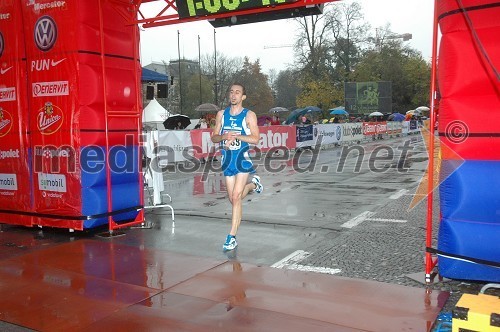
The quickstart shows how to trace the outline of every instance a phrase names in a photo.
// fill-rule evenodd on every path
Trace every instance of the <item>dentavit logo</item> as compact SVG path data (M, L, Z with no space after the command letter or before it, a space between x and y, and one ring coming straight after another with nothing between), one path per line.
M40 82L32 83L32 89L33 97L57 96L69 95L69 85L68 81L53 81L51 82Z
M66 6L66 1L50 1L52 2L44 3L34 3L34 10L37 11L41 11L49 9L56 9L65 8Z
M0 88L0 102L3 101L15 101L16 99L16 91L14 87L9 87L5 88Z

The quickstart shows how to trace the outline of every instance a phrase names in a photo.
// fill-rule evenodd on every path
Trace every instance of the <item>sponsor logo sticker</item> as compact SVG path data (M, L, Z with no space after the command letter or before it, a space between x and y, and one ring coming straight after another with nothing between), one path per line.
M0 31L0 57L1 57L4 51L4 38L2 33Z
M38 189L41 191L63 192L65 193L67 192L66 177L65 175L61 174L38 173Z
M53 81L51 82L40 82L32 83L32 91L33 97L61 96L69 95L69 81Z
M35 25L34 34L34 38L36 46L42 51L49 51L55 45L57 38L57 26L55 22L51 17L46 15L39 18Z
M0 137L3 137L8 134L12 127L12 124L13 120L11 114L5 110L1 107L0 108Z
M54 67L58 66L58 65L66 60L66 58L61 59L57 60L51 59L42 59L32 60L31 63L31 71L47 71Z
M63 121L63 114L61 109L50 102L46 102L44 106L40 109L37 115L37 125L40 132L45 135L49 135L57 132L62 125Z
M52 9L62 9L66 8L66 1L53 1L46 3L35 3L35 1L34 0L30 0L30 1L29 5L33 5L36 12L40 11Z
M17 178L16 174L12 174L0 173L0 190L16 190L18 189L17 184Z
M7 101L15 101L16 99L16 91L14 87L9 87L5 88L0 88L0 102Z

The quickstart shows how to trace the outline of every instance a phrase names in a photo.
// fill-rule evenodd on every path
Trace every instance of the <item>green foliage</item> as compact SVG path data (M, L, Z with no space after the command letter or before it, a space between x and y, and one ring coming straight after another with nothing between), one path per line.
M212 87L212 82L205 76L201 74L201 86L200 83L200 75L193 74L186 78L186 89L183 89L183 114L190 116L192 118L196 118L200 116L194 109L199 105L205 103L211 103L214 98L214 93Z
M298 107L317 106L325 111L334 106L342 104L343 98L343 90L336 87L335 86L328 77L324 76L318 79L313 79L310 77L305 77L300 80L301 92L297 97L296 102Z
M272 92L272 90L269 85L267 76L261 70L259 59L253 63L246 57L244 59L243 68L235 75L234 80L244 85L247 92L247 97L244 103L245 107L252 110L257 114L267 114L268 110L274 106L274 98Z
M279 72L277 79L274 84L275 90L276 95L275 106L279 106L284 107L290 110L296 107L296 99L299 94L301 90L299 84L299 73L290 69Z

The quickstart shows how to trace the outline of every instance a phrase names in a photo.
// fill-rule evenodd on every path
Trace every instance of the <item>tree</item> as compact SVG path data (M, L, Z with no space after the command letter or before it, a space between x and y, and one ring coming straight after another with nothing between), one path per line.
M288 69L279 73L274 83L275 101L275 106L279 106L284 107L291 110L296 107L297 103L297 97L301 90L299 86L299 79L300 75L299 72L289 69Z
M378 46L380 50L374 49L366 51L356 68L353 76L354 80L359 82L366 81L392 81L392 105L393 111L404 112L417 106L422 105L428 105L429 101L430 77L430 66L423 58L420 52L407 47L403 47L401 41L397 40L389 40Z
M355 2L349 4L340 3L333 5L326 15L327 27L329 26L332 38L330 49L335 68L335 71L338 82L348 81L353 68L354 68L359 60L359 52L361 45L367 40L366 36L369 26L364 20L360 4Z
M237 57L231 58L217 52L217 73L216 77L217 81L217 103L221 108L227 105L227 95L230 85L234 80L236 73L243 67L241 58ZM210 54L207 54L202 57L202 73L209 77L212 83L212 87L215 94L215 62L214 56ZM210 102L215 103L215 99Z
M309 74L313 77L323 74L326 68L325 64L328 62L328 28L329 30L328 21L325 24L324 15L312 15L295 19L299 26L300 31L297 37L295 44L296 63L302 72Z
M332 107L342 104L343 98L343 90L334 87L334 85L331 81L329 76L325 75L321 77L313 80L306 77L301 80L302 91L297 98L297 105L300 107L313 106L317 106L323 110L327 110Z
M259 59L252 63L247 56L244 59L243 67L235 76L235 81L239 82L246 87L247 95L247 99L244 101L246 106L257 114L266 114L270 108L272 108L274 104L274 100L271 88L268 83L268 76L262 73Z
M200 115L195 110L198 105L200 105L200 76L195 74L186 77L187 86L185 90L183 89L184 100L183 101L183 114L190 116L191 118L195 118ZM201 75L201 103L211 103L214 97L213 84L211 80L204 75Z

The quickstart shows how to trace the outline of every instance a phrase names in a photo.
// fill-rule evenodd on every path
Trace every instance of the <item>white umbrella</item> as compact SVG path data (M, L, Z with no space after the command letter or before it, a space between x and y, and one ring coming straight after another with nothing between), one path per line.
M369 114L369 117L378 116L382 116L384 115L380 112L376 111L377 112L373 112Z
M418 107L414 110L422 112L429 111L430 111L430 108L426 106L420 106Z
M274 107L269 110L269 113L274 113L287 112L290 111L286 108L282 107Z
M220 109L217 105L209 103L205 103L196 107L195 110L198 112L218 112Z

